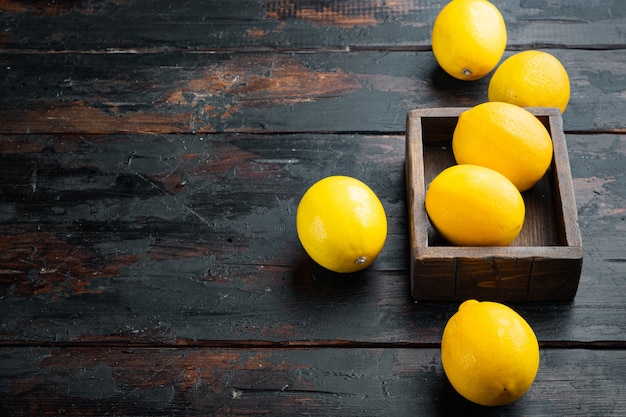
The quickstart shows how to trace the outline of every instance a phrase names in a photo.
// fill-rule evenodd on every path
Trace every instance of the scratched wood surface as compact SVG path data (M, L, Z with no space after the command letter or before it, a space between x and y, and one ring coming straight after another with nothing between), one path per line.
M0 76L5 86L0 102L0 133L68 133L81 134L142 133L283 132L404 132L406 111L422 107L469 106L487 100L488 77L473 83L454 81L440 70L431 52L384 51L297 53L272 52L228 53L194 53L172 52L138 54L133 52L98 54L68 52L47 54L12 51L2 57ZM615 131L623 133L623 81L626 77L626 50L597 51L556 49L549 51L561 60L570 73L573 99L563 117L565 129L571 131Z
M427 307L410 301L403 136L294 134L290 135L231 135L121 135L100 137L20 135L4 137L0 169L2 184L0 259L3 267L3 339L40 341L125 340L184 341L188 339L236 340L343 339L363 341L438 342L442 324L456 306L442 303ZM622 175L626 140L621 135L568 135L569 147L586 256L579 291L575 303L520 306L543 340L624 340L623 282L612 274L623 272L623 197L625 192ZM389 234L385 248L373 267L354 276L336 277L317 268L303 252L295 233L295 213L300 196L315 179L332 174L354 175L372 186L383 202L389 219Z
M438 68L430 50L430 28L444 1L366 1L262 0L191 2L107 0L49 2L0 0L0 365L0 415L493 415L625 415L626 285L626 31L626 1L494 1L506 19L509 37L506 57L521 49L542 48L560 58L571 76L572 96L564 121L584 249L584 265L577 297L570 303L525 303L514 306L535 329L542 347L542 367L529 395L510 406L492 409L473 406L456 395L443 376L438 351L443 326L459 305L452 303L415 303L410 294L404 147L405 113L412 108L473 105L485 100L488 78L474 83L455 82ZM380 197L389 217L389 236L380 258L365 272L339 277L315 265L300 248L295 231L295 213L300 196L315 180L331 174L355 175L370 185Z
M236 50L261 48L285 50L356 49L410 49L429 50L432 23L446 0L396 0L392 1L362 0L323 1L319 0L239 0L236 7L223 0L174 4L168 0L152 0L148 14L144 2L137 0L93 0L87 1L1 0L0 9L6 13L2 44L9 48L54 51L82 50L86 52L105 53L109 51L157 52L170 49L197 50ZM540 46L603 49L621 49L625 43L626 7L621 0L565 1L524 0L516 2L493 0L506 20L510 48L523 48Z
M458 416L599 415L620 415L626 406L621 379L626 371L626 352L620 351L569 350L566 355L550 349L541 351L541 368L528 394L512 405L494 408L476 406L461 398L450 385L443 374L438 350L433 348L415 349L400 348L346 349L327 348L273 349L231 349L215 348L158 350L132 347L118 348L93 348L88 356L84 348L62 348L2 349L0 361L11 360L5 367L13 380L12 391L20 394L2 399L3 411L12 415L133 415L170 416L181 415L210 416L255 415L288 416L307 415L318 416L401 415ZM605 367L608 360L615 364L611 370ZM37 368L37 373L26 370ZM590 395L602 391L600 396Z

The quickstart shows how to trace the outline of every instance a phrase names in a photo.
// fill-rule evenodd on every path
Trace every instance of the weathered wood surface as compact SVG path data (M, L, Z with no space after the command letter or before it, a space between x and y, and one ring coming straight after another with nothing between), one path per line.
M430 50L430 27L444 1L362 1L264 0L188 2L121 0L69 1L0 1L0 377L0 415L498 415L625 415L626 285L626 31L626 1L495 1L508 24L508 56L520 49L543 47L562 60L571 77L573 98L563 115L584 250L583 270L577 296L572 303L527 303L514 306L534 327L541 343L542 367L530 393L512 406L490 409L473 406L453 393L442 372L438 351L442 328L456 309L456 303L415 303L410 293L404 150L405 113L412 108L469 106L485 100L488 78L472 83L457 82L440 72ZM302 250L295 233L295 211L301 194L318 178L337 173L360 177L378 193L389 216L389 236L381 257L365 272L339 277L316 266Z
M512 405L494 408L481 407L463 400L447 382L441 366L439 351L435 348L315 349L243 349L209 348L186 349L96 348L90 350L77 348L0 348L0 378L12 380L12 394L0 399L0 411L7 415L59 415L242 416L246 415L297 416L415 415L442 416L521 416L536 415L581 416L622 415L626 410L626 398L623 394L623 376L626 372L626 353L622 351L557 350L545 349L541 351L541 364L536 380L526 395Z
M184 343L188 340L321 340L344 339L360 341L436 342L454 304L425 306L411 302L408 272L409 261L403 136L298 134L290 135L232 135L125 135L96 137L27 135L4 137L0 162L0 204L2 216L0 251L3 326L0 335L3 340L57 341L136 340ZM579 290L574 303L520 306L543 340L625 340L623 281L626 277L623 164L626 153L626 137L619 135L567 135L584 247L584 264ZM317 269L304 254L295 234L295 213L300 196L315 180L331 174L354 175L369 184L381 198L389 219L389 236L382 254L369 270L345 278Z
M0 79L4 88L0 100L0 133L63 133L96 134L125 133L301 132L313 131L334 132L404 132L406 114L410 109L432 107L471 106L487 100L488 77L473 83L455 81L440 70L430 52L377 52L296 53L195 53L95 54L75 53L51 54L13 53L0 56ZM624 132L624 83L626 79L626 49L617 51L551 50L569 71L572 85L572 98L563 118L565 131L609 131Z
M5 27L0 43L4 48L46 50L84 50L98 52L125 50L148 52L165 49L210 50L239 50L247 48L268 48L281 50L333 48L429 48L432 22L447 0L417 1L340 0L336 1L302 0L238 0L236 8L227 0L174 4L167 0L150 1L149 15L142 0L95 0L89 1L1 0L0 8L6 15L3 19ZM622 0L570 1L519 1L493 0L506 21L510 47L562 46L612 49L626 46L626 6Z

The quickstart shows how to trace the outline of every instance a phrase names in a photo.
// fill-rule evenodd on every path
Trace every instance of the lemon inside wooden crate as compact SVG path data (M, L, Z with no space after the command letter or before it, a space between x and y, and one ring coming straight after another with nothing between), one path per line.
M458 117L467 108L434 108L409 111L407 117L406 168L411 254L411 284L413 298L420 300L462 300L470 298L487 299L497 301L552 301L573 299L577 291L582 265L582 246L570 167L560 110L551 108L528 108L549 130L554 146L554 157L548 172L534 187L522 194L526 205L525 223L519 236L507 247L460 247L450 245L438 234L429 221L424 206L424 197L427 186L438 173L455 162L451 146L451 140Z

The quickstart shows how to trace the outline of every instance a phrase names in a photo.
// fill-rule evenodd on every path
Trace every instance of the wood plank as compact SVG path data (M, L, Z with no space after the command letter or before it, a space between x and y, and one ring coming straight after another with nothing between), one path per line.
M488 78L473 82L455 81L441 71L430 52L348 52L304 54L274 53L209 54L201 53L126 54L12 54L0 56L0 133L68 133L87 134L142 133L281 132L323 131L330 132L404 132L407 112L414 108L471 106L487 100ZM626 88L626 51L552 50L570 72L572 91L570 104L563 117L565 131L624 131L623 105Z
M620 416L626 414L626 399L623 395L623 380L626 373L626 355L625 351L541 350L541 363L535 382L522 398L510 405L493 408L477 406L461 398L449 384L441 367L439 349L329 349L237 349L219 348L173 349L111 348L92 347L88 348L0 348L0 411L10 416L41 415L109 415L226 416L261 415L284 416L305 415L322 416L388 415L401 416L429 415L532 416L536 415L583 416Z
M0 317L0 339L6 343L32 342L111 343L144 342L187 344L197 340L339 340L421 343L437 342L447 319L456 310L456 304L416 303L410 298L409 261L403 136L301 134L285 135L224 135L3 136L0 142ZM626 141L625 135L567 135L584 251L583 271L576 299L571 303L517 305L543 341L625 341L624 303L626 279L624 205L626 196L623 169ZM295 234L295 214L299 198L315 180L331 174L354 175L370 185L381 198L389 219L389 236L382 254L370 269L354 275L338 276L318 268L304 253Z
M97 52L125 50L157 50L170 49L213 50L262 48L299 50L348 48L429 49L433 21L447 0L431 1L399 0L388 2L369 0L347 0L332 2L322 2L311 0L257 0L190 2L172 7L168 0L152 1L150 18L146 17L144 3L130 0L77 2L59 2L4 0L0 2L0 23L4 29L0 42L2 48L20 50L91 50ZM543 46L619 49L626 45L626 8L621 0L542 2L511 2L504 0L492 0L502 13L507 25L509 48L516 49Z

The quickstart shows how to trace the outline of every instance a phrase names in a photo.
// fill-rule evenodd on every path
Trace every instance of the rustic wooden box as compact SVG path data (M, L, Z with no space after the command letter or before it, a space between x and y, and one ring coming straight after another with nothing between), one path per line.
M429 183L439 172L455 163L451 147L451 140L458 117L467 108L434 108L409 111L407 117L406 166L411 253L410 269L412 294L416 300L464 300L470 298L498 301L544 301L573 299L577 291L582 265L582 246L568 155L562 125L561 113L558 109L544 108L529 108L541 121L551 134L554 146L554 155L551 167L537 185L522 194L526 205L526 218L521 234L507 247L467 247L451 246L440 237L429 221L424 205L425 192Z

